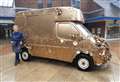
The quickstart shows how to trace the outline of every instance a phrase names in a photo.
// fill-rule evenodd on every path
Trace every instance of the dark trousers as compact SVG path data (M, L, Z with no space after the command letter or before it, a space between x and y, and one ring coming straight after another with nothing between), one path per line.
M15 54L15 63L16 63L20 62L19 55L19 53L17 51Z

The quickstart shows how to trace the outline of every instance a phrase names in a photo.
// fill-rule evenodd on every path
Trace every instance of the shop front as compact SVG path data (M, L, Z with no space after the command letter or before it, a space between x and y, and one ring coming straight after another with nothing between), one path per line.
M106 21L107 33L107 39L120 39L120 20L108 20L110 21Z
M94 18L87 20L85 26L94 34L101 37L106 39L109 40L113 40L120 39L120 18L118 17L98 17Z
M14 24L15 14L15 0L0 0L0 42L2 39L6 39L10 38L10 34L12 25Z
M14 21L12 20L6 20L0 19L0 40L9 39L11 37L12 27L14 23Z
M97 22L86 23L85 25L93 34L104 38L105 36L105 21L95 21Z

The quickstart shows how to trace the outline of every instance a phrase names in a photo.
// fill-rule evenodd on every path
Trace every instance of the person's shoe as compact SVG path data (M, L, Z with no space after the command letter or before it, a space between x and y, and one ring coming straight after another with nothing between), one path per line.
M20 63L20 60L16 60L18 61L15 61L15 66Z
M20 62L20 60L18 60L18 65Z
M19 63L15 62L15 66Z

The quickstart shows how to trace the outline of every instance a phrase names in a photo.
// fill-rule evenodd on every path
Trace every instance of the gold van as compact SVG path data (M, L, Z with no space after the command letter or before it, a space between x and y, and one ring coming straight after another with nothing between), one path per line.
M25 41L25 42L21 50L21 56L22 60L26 61L30 59L31 56L36 56L40 57L53 59L73 63L81 70L86 71L93 68L96 65L102 65L108 62L111 58L111 56L109 46L107 42L99 37L93 35L83 26L84 20L84 18L82 12L78 9L71 7L52 7L54 8L36 9L31 9L26 11L18 12L16 15L16 17L15 24L19 25L20 29L20 31L24 33Z

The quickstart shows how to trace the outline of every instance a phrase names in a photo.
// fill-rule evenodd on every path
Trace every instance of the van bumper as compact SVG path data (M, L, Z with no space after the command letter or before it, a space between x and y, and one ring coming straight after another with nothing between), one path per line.
M108 49L104 50L106 49L102 50L103 51L98 53L99 57L96 59L97 63L96 61L95 65L100 66L104 64L109 63L112 57L112 56L109 50ZM98 59L100 61L97 61Z

